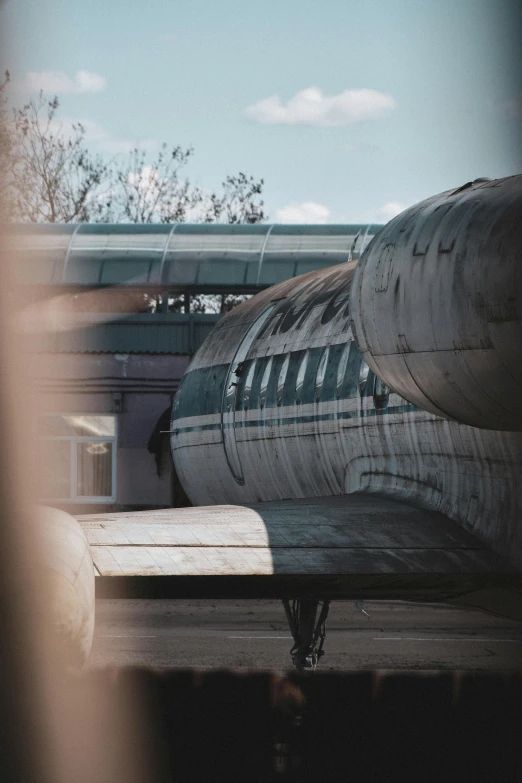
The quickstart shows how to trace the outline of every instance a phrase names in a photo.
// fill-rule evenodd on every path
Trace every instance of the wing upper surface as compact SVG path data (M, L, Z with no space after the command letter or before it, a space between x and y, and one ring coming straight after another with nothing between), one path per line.
M449 595L508 580L512 569L476 538L442 515L369 493L304 500L288 500L244 505L231 505L92 515L78 517L88 539L98 576L123 580L141 577L160 577L167 594L193 595L282 596L309 589L339 596L351 597L363 594L378 596L425 594L433 598L437 592Z

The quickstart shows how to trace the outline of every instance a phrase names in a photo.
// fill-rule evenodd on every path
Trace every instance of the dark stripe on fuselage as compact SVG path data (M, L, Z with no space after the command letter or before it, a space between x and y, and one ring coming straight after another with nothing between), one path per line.
M287 417L283 416L267 419L245 420L235 420L235 422L223 424L219 421L215 423L175 428L171 432L176 435L185 433L218 430L225 428L243 428L277 426L296 424L302 424L323 421L329 421L362 418L368 418L390 414L408 413L419 409L409 403L393 406L382 409L363 409L355 411L345 411L329 413Z

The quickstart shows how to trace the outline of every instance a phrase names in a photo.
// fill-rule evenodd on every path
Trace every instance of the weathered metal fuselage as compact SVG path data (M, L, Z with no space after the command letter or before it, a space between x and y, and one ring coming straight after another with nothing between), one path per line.
M522 379L522 175L495 180L478 180L455 190L440 194L410 208L386 225L377 235L358 265L352 289L351 305L355 336L363 357L377 374L405 398L423 409L476 427L522 431L522 407L519 400Z
M363 361L350 324L350 289L355 265L349 264L311 273L270 288L237 308L220 321L192 361L174 401L171 442L176 471L194 504L238 503L366 492L379 493L444 513L520 566L522 549L520 469L522 465L522 435L514 432L479 429L434 415L410 403L382 383Z

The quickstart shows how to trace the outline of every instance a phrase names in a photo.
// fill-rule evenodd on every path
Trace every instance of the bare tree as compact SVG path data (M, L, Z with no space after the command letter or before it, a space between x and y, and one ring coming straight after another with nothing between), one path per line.
M13 139L9 126L9 120L7 96L7 88L10 81L10 75L7 70L4 75L4 79L0 83L0 219L3 221L8 220L10 215L10 205L8 197L8 188L7 183L11 172Z
M193 149L183 150L179 145L170 149L164 143L152 163L147 163L145 151L138 148L134 149L129 155L114 164L113 179L114 186L110 205L105 216L117 222L148 223L158 222L162 223L185 222L188 216L201 202L201 192L192 186L187 178L180 178L180 170L185 167L193 154Z
M48 99L41 93L9 116L6 91L10 76L6 73L4 81L0 83L0 162L3 186L5 191L3 203L9 205L9 213L4 208L4 217L23 222L83 222L176 223L189 221L212 223L257 223L265 220L264 204L261 198L264 182L242 172L226 176L220 191L207 191L193 184L182 172L193 156L193 149L163 145L151 162L144 150L136 148L127 155L116 156L108 161L88 150L85 127L79 122L67 125L59 119L59 97ZM246 297L219 294L193 297L191 310L207 312L226 312ZM169 309L181 309L184 303L177 296L169 301ZM159 304L151 299L147 304L151 309Z
M58 98L46 99L41 91L38 97L19 108L14 109L10 129L11 140L9 173L7 179L9 198L15 219L30 222L81 222L98 219L105 207L103 201L99 196L101 188L108 175L108 166L99 155L92 155L86 147L84 126L78 122L66 128L57 119L59 104Z
M264 183L263 179L256 181L253 176L249 176L240 171L238 175L232 176L228 175L222 184L223 190L221 195L213 193L206 199L204 222L222 222L231 224L244 223L254 224L265 221L264 202L258 198L261 196Z
M164 143L155 159L148 164L145 151L136 148L126 157L115 163L111 193L111 203L102 219L139 223L168 223L188 221L214 223L257 223L265 220L264 203L260 198L264 182L242 172L234 176L227 176L222 185L222 193L208 192L191 184L188 178L180 176L180 172L188 163L193 155L193 149L183 149L179 146L170 148Z
M251 224L263 222L266 218L264 210L264 202L260 199L264 183L263 179L257 180L243 172L233 176L228 175L222 185L223 190L220 195L214 192L203 201L204 209L204 221L209 223L220 222L231 224ZM210 312L224 314L250 297L243 295L222 294L220 295L200 295L193 298L192 309L196 312Z
M180 171L190 160L194 150L177 147L170 149L164 144L152 163L147 165L145 152L136 148L117 165L113 177L114 185L111 189L111 199L101 220L141 223L159 222L164 223L193 221L210 223L223 222L231 224L262 222L265 218L264 203L260 198L264 182L242 172L235 176L227 176L223 183L221 194L213 191L209 194L200 188L191 185L189 179L180 177ZM228 294L216 295L206 294L193 297L191 301L191 310L196 312L226 313L248 297ZM185 303L184 297L169 297L169 309L173 311L183 310ZM159 308L158 297L150 297L150 309Z
M208 192L192 184L181 172L193 155L193 149L163 145L150 163L144 150L136 148L126 156L117 156L108 162L88 150L85 127L79 121L66 127L58 116L60 104L58 97L46 98L42 92L8 117L6 91L10 76L8 72L0 86L0 154L15 219L30 222L98 222L167 223L193 221L198 222L257 223L266 219L261 198L264 182L242 172L225 178L221 192Z

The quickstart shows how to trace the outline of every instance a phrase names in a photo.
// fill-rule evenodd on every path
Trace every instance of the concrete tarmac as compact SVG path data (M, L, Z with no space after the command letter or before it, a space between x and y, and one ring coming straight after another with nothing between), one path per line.
M96 603L96 627L90 666L125 665L193 668L272 669L283 671L291 666L289 652L292 642L281 603L271 600L173 600L151 599L99 599ZM522 668L522 622L471 609L441 604L418 604L395 601L364 602L368 617L358 611L354 603L337 601L331 604L325 647L326 654L321 662L320 670L403 669L427 669L494 670Z

